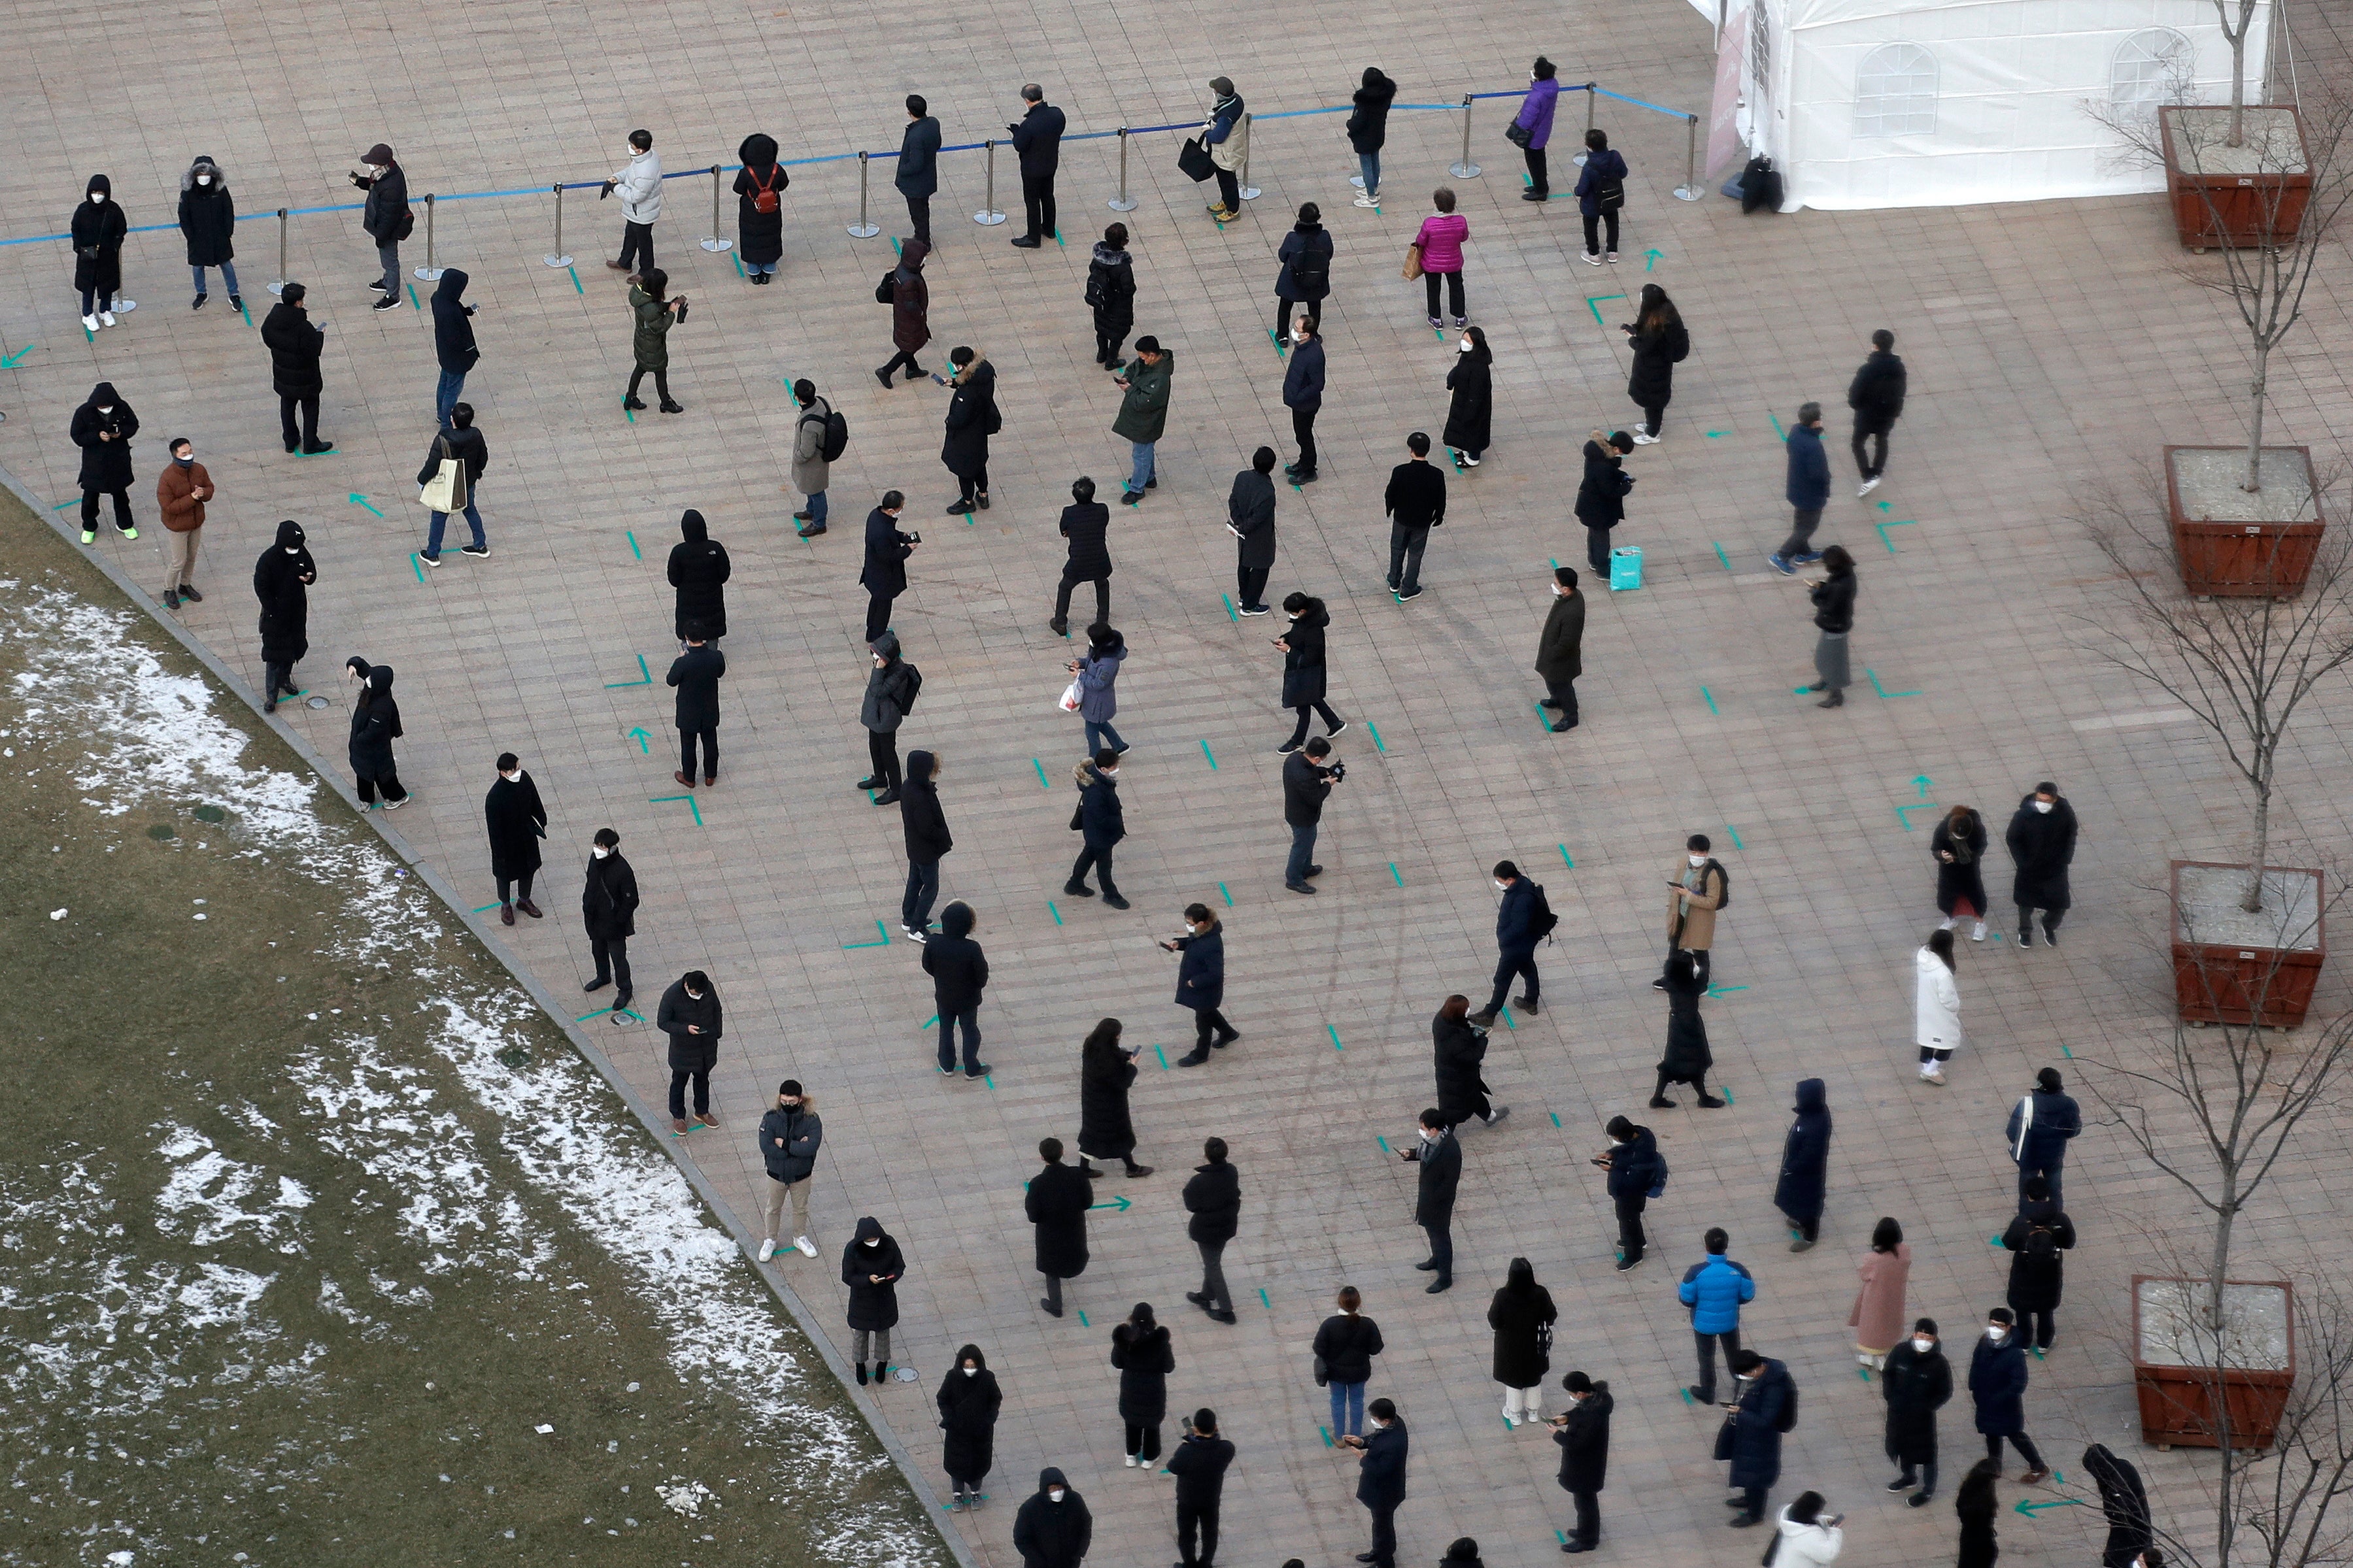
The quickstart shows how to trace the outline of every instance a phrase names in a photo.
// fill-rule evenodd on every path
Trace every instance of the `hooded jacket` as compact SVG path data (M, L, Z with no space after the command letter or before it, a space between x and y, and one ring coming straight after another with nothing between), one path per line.
M911 702L914 669L900 657L900 646L894 635L886 631L869 645L871 651L885 660L882 666L871 669L859 716L862 725L876 733L894 733L903 721Z
M1092 1515L1082 1495L1069 1486L1062 1471L1051 1467L1040 1470L1039 1490L1022 1503L1015 1521L1011 1540L1026 1568L1081 1568L1092 1542ZM1057 1503L1048 1494L1050 1488L1063 1488L1063 1499Z
M1082 721L1098 724L1108 723L1115 715L1117 708L1115 682L1129 651L1123 639L1103 644L1091 644L1088 651L1080 658L1078 678L1081 689L1080 715Z
M1998 1469L1981 1474L1973 1467L1963 1479L1955 1496L1954 1511L1960 1523L1955 1568L1990 1568L1999 1557L1996 1523L2000 1509L1997 1483L2000 1479Z
M182 175L177 217L185 243L187 263L194 267L216 267L233 260L234 203L222 173L209 155L199 155ZM197 176L209 175L209 183L199 186Z
M1786 1137L1779 1178L1775 1194L1775 1205L1791 1218L1798 1221L1818 1220L1823 1209L1828 1152L1832 1128L1824 1079L1806 1079L1797 1084L1794 1121Z
M2084 1450L2083 1464L2099 1490L2101 1505L2110 1530L2102 1554L2103 1568L2128 1568L2139 1553L2154 1543L2154 1531L2146 1491L2136 1466L2117 1457L2105 1444L2092 1444Z
M1831 484L1828 455L1823 447L1820 427L1800 424L1791 426L1785 440L1786 464L1785 500L1798 510L1819 510L1827 503Z
M1124 338L1125 328L1133 323L1136 283L1130 252L1097 240L1091 249L1086 299L1093 311L1099 329L1108 332L1116 326Z
M634 870L617 848L601 858L592 852L587 863L582 904L585 931L593 939L626 938L634 935L634 912L640 900Z
M111 199L111 183L105 174L94 174L88 181L84 201L78 205L70 220L70 237L75 258L74 288L111 293L121 287L120 252L127 232L127 221L119 205ZM110 199L99 203L90 199L92 193L107 195Z
M999 421L994 400L996 373L993 364L982 357L966 368L955 383L944 418L944 431L941 459L949 471L961 478L985 478L989 429Z
M460 511L468 505L482 471L486 468L489 454L486 437L475 426L459 426L453 421L442 427L430 446L416 479L421 487L432 479L445 459L456 459L460 465L449 504L451 512Z
M845 1247L841 1273L849 1288L848 1325L852 1331L877 1331L895 1327L900 1316L894 1288L906 1268L901 1247L871 1215L859 1218L852 1240Z
M362 779L380 779L396 772L392 742L404 734L398 705L390 694L396 672L387 665L373 665L364 668L365 685L352 710L346 756L356 775Z
M1240 1203L1239 1172L1229 1160L1222 1160L1198 1166L1182 1191L1182 1200L1188 1214L1187 1237L1193 1241L1220 1244L1230 1240L1238 1231Z
M1937 1455L1936 1414L1954 1394L1952 1370L1939 1342L1925 1353L1915 1351L1907 1331L1889 1352L1879 1379L1886 1409L1884 1446L1889 1458L1905 1467L1936 1462Z
M1632 1136L1623 1143L1612 1142L1606 1183L1607 1194L1613 1198L1645 1196L1657 1179L1658 1158L1655 1136L1648 1127L1636 1124Z
M879 506L871 512L865 522L863 563L859 583L871 594L890 597L904 592L907 584L904 563L913 548L913 539L895 527L895 520Z
M1478 341L1468 353L1458 352L1445 380L1451 395L1448 418L1440 436L1445 447L1476 455L1491 445L1493 350L1486 342Z
M1113 434L1133 443L1155 444L1165 430L1171 389L1175 355L1165 348L1157 352L1155 363L1146 363L1140 353L1129 362L1122 374L1128 384L1113 426Z
M1092 1187L1084 1172L1058 1162L1041 1166L1029 1181L1024 1202L1024 1214L1034 1226L1034 1264L1039 1274L1066 1280L1083 1274L1089 1260L1085 1215L1092 1203Z
M1630 171L1622 154L1613 147L1588 153L1573 192L1578 200L1581 216L1597 216L1602 214L1599 187L1606 181L1614 179L1621 184L1630 177Z
M2071 1218L2048 1198L2028 1202L2002 1233L2001 1243L2012 1254L2006 1301L2015 1313L2052 1312L2061 1303L2063 1292L2064 1251L2073 1247L2077 1238Z
M316 566L306 546L304 531L291 519L280 522L274 542L257 558L252 583L259 608L259 628L263 659L269 664L291 666L307 655L307 585L316 580Z
M934 864L954 848L953 837L945 820L934 773L934 753L920 749L908 752L900 800L904 846L912 864Z
M1712 1052L1699 1003L1707 987L1695 970L1686 978L1679 978L1670 966L1662 963L1662 974L1670 1005L1666 1047L1657 1068L1669 1081L1701 1085L1713 1064Z
M934 978L935 1005L940 1017L945 1021L979 1006L989 978L989 966L980 943L970 936L975 918L970 906L954 901L942 912L941 933L925 942L920 966Z
M677 729L693 734L716 729L720 722L719 681L727 674L725 655L706 642L701 646L691 646L674 660L665 677L665 683L677 690L673 716Z
M2078 824L2071 805L2064 797L2055 800L2049 813L2037 812L2033 793L2023 796L2005 832L2005 844L2016 865L2012 900L2021 908L2063 910L2072 906L2068 869L2077 844Z
M820 395L797 413L789 474L794 487L808 497L824 492L829 486L829 463L824 454L824 445L832 410L829 401Z
M650 145L642 152L633 151L628 162L610 174L625 221L649 225L658 220L661 210L664 179L659 155Z
M899 263L892 274L892 336L894 348L912 354L922 349L931 339L928 325L929 286L921 270L932 247L926 240L910 238L903 242Z
M1925 945L1915 951L1915 1044L1925 1049L1953 1051L1964 1043L1959 1015L1960 1000L1955 973L1944 961Z
M103 493L128 492L133 480L131 443L141 426L136 412L116 393L113 384L104 381L94 386L89 398L74 411L69 426L69 437L81 451L79 483L84 490Z
M993 1466L993 1435L1003 1397L999 1384L976 1344L960 1347L934 1397L944 1435L942 1467L953 1479L973 1484L985 1478ZM967 1373L965 1363L968 1359L976 1363L976 1369Z
M1459 1124L1477 1113L1485 1093L1482 1067L1489 1045L1486 1031L1463 1017L1449 1017L1443 1011L1434 1016L1431 1023L1436 1106L1449 1124Z
M1141 1426L1156 1426L1166 1418L1166 1378L1176 1367L1169 1328L1154 1321L1149 1327L1125 1321L1113 1329L1110 1364L1121 1373L1118 1412L1124 1421Z
M1073 783L1082 791L1078 816L1084 847L1098 852L1114 847L1125 836L1123 805L1118 793L1115 776L1099 771L1091 760L1082 760L1074 766Z
M1229 497L1229 527L1239 536L1238 564L1243 569L1262 570L1272 567L1276 557L1277 537L1275 524L1277 495L1271 477L1250 468L1237 472Z
M514 781L500 776L486 793L484 809L492 875L502 879L512 879L533 874L542 865L540 844L548 817L534 782L526 771L519 770Z
M904 131L892 183L904 196L928 199L937 188L936 158L944 139L938 119L926 115L910 121Z
M1213 920L1208 931L1178 936L1171 942L1181 953L1175 1001L1176 1005L1198 1012L1214 1011L1221 1005L1225 972L1222 927Z
M638 368L650 373L668 370L667 335L681 317L668 298L658 299L639 284L632 284L627 297L633 317L632 336L633 364Z
M1906 395L1907 374L1902 359L1891 351L1873 350L1852 380L1847 397L1848 405L1857 414L1858 425L1867 429L1875 425L1890 425L1902 414Z
M1366 67L1358 88L1352 96L1353 109L1345 129L1353 151L1361 155L1379 153L1385 144L1387 120L1398 86L1377 68Z
M1107 546L1109 508L1100 501L1076 502L1061 510L1058 524L1059 533L1069 541L1065 574L1074 582L1089 582L1109 577L1114 569Z
M674 1071L708 1068L714 1058L723 1026L723 1006L714 986L707 983L700 998L689 994L683 977L668 986L659 1000L655 1026L669 1037L669 1065ZM702 1033L691 1033L691 1027L699 1027Z
M353 174L352 183L367 193L363 213L363 228L379 246L406 239L414 230L414 216L408 205L405 170L398 164L387 144L379 142L362 156L363 163L383 169L377 175Z
M1282 707L1300 708L1323 700L1326 695L1325 634L1331 618L1323 601L1311 598L1289 625L1282 638L1286 645L1281 698Z
M461 268L445 268L430 300L437 359L442 372L461 375L471 370L479 360L480 353L471 321L472 310L461 300L470 276Z
M690 509L683 512L681 521L681 542L673 547L668 560L667 579L676 591L674 631L684 641L690 626L700 625L707 640L716 641L727 632L724 585L732 576L732 563L724 545L709 539L706 522L700 511Z
M1786 1563L1788 1568L1824 1568L1836 1560L1842 1549L1843 1532L1840 1527L1817 1521L1802 1521L1791 1518L1787 1504L1777 1514L1777 1563Z
M774 1104L763 1116L758 1131L759 1148L767 1175L776 1182L790 1184L809 1179L823 1140L822 1121L812 1097L804 1094L794 1109Z
M739 144L738 156L741 165L732 187L739 197L737 237L741 259L748 264L770 265L781 259L784 216L780 198L774 211L760 212L757 196L764 191L780 195L789 186L789 172L777 162L778 144L773 137L755 132Z
M1092 1047L1082 1053L1081 1084L1081 1122L1076 1146L1083 1156L1126 1161L1133 1155L1137 1142L1128 1106L1128 1092L1139 1073L1134 1059L1115 1045Z
M1562 1449L1558 1482L1563 1489L1573 1492L1598 1492L1605 1489L1608 1462L1610 1416L1615 1401L1605 1380L1594 1380L1591 1390L1564 1413L1564 1425L1553 1434L1555 1443Z
M1574 504L1574 515L1588 527L1608 529L1623 521L1627 489L1622 471L1623 457L1614 447L1599 440L1588 439L1582 448L1583 471Z
M1550 1366L1548 1349L1558 1310L1547 1289L1538 1284L1524 1264L1514 1264L1505 1284L1493 1295L1485 1320L1493 1333L1492 1373L1494 1380L1509 1388L1528 1389L1538 1387Z
M271 354L272 389L280 397L315 397L322 388L321 360L325 334L323 328L312 324L303 306L280 300L268 313L260 330L260 337Z

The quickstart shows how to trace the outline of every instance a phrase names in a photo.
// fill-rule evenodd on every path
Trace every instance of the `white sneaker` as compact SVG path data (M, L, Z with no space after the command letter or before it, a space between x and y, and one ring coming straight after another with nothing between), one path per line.
M115 314L111 310L103 310L99 313L99 321L101 326L110 328L117 325Z
M1941 1086L1945 1084L1946 1079L1939 1067L1932 1062L1922 1073L1923 1080L1932 1084Z
M1945 931L1951 931L1957 928L1957 921L1954 918L1948 917L1940 922L1938 930Z
M1124 1460L1125 1467L1131 1468L1139 1467L1140 1461L1137 1456L1134 1454L1127 1454Z
M1474 468L1480 465L1482 459L1465 453L1461 455L1462 463L1466 466Z
M1987 926L1982 921L1975 922L1971 936L1971 941L1981 942L1986 939Z
M1504 1411L1504 1417L1508 1428L1516 1430L1520 1424L1518 1417L1513 1413L1509 1411Z
M101 324L99 319L94 315L84 315L80 320L86 331L93 333L100 329Z
M1591 252L1585 252L1580 258L1589 266L1599 267L1604 264L1600 254Z
M1883 482L1879 477L1864 479L1861 483L1857 491L1858 499L1867 496Z
M795 1237L793 1245L807 1257L813 1258L818 1256L818 1248L814 1241L806 1236Z
M1376 209L1380 205L1376 196L1368 193L1358 195L1352 204L1358 208Z
M776 1241L772 1237L763 1240L758 1252L758 1261L765 1263L772 1258L776 1248Z
M1661 437L1645 433L1638 430L1633 436L1633 441L1638 446L1644 446L1657 444L1662 440Z

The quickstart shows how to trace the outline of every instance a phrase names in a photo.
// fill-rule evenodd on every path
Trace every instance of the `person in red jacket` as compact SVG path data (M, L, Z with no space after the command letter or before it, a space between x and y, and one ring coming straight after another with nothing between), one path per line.
M183 600L200 604L203 597L191 582L207 500L216 493L207 470L195 460L193 446L187 437L174 437L170 446L172 460L160 476L157 486L158 506L164 526L162 542L166 579L162 595L165 607L177 609Z

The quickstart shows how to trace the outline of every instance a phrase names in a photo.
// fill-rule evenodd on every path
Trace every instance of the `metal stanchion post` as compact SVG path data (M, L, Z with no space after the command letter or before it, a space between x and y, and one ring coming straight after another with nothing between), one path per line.
M974 221L978 224L992 226L1006 222L1005 213L996 208L994 199L994 153L997 142L993 139L985 142L986 161L986 194L983 209L974 215Z
M1242 200L1255 200L1261 194L1260 190L1249 184L1249 131L1253 117L1246 112L1242 120L1245 135L1244 153L1239 172L1238 190Z
M276 210L279 230L277 277L266 288L273 295L281 295L286 285L287 257L288 209L281 207Z
M712 180L712 216L710 235L701 239L701 247L710 252L723 253L733 248L733 242L720 235L721 195L720 177L723 166L713 164L710 171Z
M445 270L437 266L435 260L435 216L436 196L429 193L424 198L427 210L426 219L426 258L423 265L414 269L414 276L420 280L434 281L440 278Z
M1464 117L1461 160L1449 167L1449 172L1453 177L1463 179L1479 177L1482 172L1481 167L1471 161L1472 110L1473 100L1471 94L1465 94L1461 105Z
M1134 210L1138 203L1128 195L1127 189L1128 145L1129 129L1123 127L1117 131L1120 170L1118 196L1107 205L1112 211L1124 212Z
M1702 194L1696 176L1696 132L1700 118L1695 114L1687 114L1687 161L1686 182L1672 192L1676 198L1685 201L1698 201Z
M554 236L553 251L543 258L544 264L552 268L570 268L574 259L563 249L563 203L564 186L559 183L552 187L554 202Z
M1588 113L1586 129L1588 132L1593 130L1596 107L1596 82L1588 81L1582 87L1588 98ZM1571 163L1581 169L1588 162L1588 153L1581 149L1573 156Z
M879 232L879 226L869 220L868 210L869 168L870 153L861 150L858 154L860 183L859 217L855 224L849 226L847 231L850 236L862 238L875 237Z

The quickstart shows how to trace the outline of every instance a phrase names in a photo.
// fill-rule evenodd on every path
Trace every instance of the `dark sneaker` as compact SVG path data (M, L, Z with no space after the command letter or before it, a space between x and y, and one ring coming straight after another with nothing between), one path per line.
M177 591L182 598L192 603L203 603L204 595L192 584L181 584Z
M470 543L460 547L460 552L466 555L480 558L486 558L491 553L488 545L475 545Z

